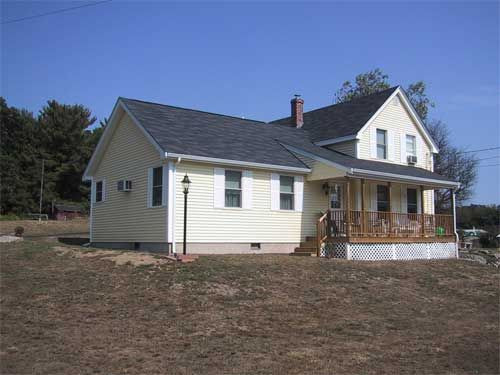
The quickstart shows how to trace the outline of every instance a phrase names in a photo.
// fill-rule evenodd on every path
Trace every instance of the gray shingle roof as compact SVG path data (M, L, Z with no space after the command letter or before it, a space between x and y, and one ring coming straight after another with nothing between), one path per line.
M420 168L360 159L314 145L314 138L311 134L319 134L311 129L297 128L276 123L268 123L229 116L130 99L122 98L119 99L165 152L247 162L267 164L298 168L310 168L287 149L286 144L348 168L362 169L441 181L451 181L440 175ZM395 88L370 96L366 102L368 109L362 110L363 114L354 114L348 115L348 111L358 111L363 105L351 102L350 110L343 106L340 112L330 109L341 104L317 110L324 111L316 120L343 113L343 117L349 123L362 127L361 121L368 120L377 109L376 105L380 106ZM332 132L318 123L324 130L324 134L333 137L345 135L346 131L332 136ZM337 124L333 119L330 124Z
M277 125L272 125L257 121L164 105L120 98L133 115L165 151L172 153L259 163L270 164L301 168L308 168L292 154L283 148L275 139L280 138L294 142L309 137L303 129L287 128Z
M393 87L386 90L359 98L346 102L332 105L306 112L304 112L304 123L302 128L308 131L313 142L347 136L356 134L368 121L398 87ZM271 122L276 124L292 126L291 116Z

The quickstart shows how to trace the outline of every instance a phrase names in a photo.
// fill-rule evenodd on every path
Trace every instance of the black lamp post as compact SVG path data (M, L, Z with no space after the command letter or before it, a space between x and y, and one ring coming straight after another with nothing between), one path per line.
M189 192L189 187L191 183L187 174L183 178L182 182L184 197L184 228L183 249L183 254L186 255L186 242L187 226L186 228L187 220L187 196Z

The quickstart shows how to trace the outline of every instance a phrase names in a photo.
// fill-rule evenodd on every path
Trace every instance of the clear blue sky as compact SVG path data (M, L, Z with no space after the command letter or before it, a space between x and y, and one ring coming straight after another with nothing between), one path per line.
M226 3L122 2L115 0L104 4L1 26L1 93L10 105L27 108L36 114L49 98L70 104L83 103L100 119L108 116L118 96L123 96L269 121L289 114L289 98L295 93L303 94L306 110L331 104L333 94L342 82L377 66L390 75L391 83L404 85L421 79L427 83L429 96L438 104L429 117L442 120L450 126L453 143L471 149L499 146L499 2L398 2L328 2ZM473 203L500 203L499 168L500 157L482 161ZM16 2L2 1L2 22L90 2ZM498 151L477 154L481 159L499 155Z

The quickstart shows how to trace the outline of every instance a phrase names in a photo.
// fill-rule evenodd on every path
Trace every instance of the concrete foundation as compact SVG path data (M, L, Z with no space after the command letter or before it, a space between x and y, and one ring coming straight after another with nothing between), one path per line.
M249 254L272 253L280 253L285 254L292 253L296 247L300 247L300 243L260 243L260 249L251 246L251 243L187 243L187 249L189 254ZM114 249L133 250L166 253L171 247L171 243L125 242L92 242L91 247ZM176 243L176 253L183 253L183 243Z

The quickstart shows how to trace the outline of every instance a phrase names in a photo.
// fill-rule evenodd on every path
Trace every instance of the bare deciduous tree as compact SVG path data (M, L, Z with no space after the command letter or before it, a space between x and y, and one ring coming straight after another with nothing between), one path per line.
M434 156L434 171L455 181L459 181L461 185L456 191L457 204L470 199L473 193L473 187L476 181L478 160L473 154L468 154L462 149L452 145L449 138L449 130L447 126L440 121L433 121L427 127L440 152ZM450 208L451 198L449 190L436 190L435 199L435 209L436 213L448 212Z

